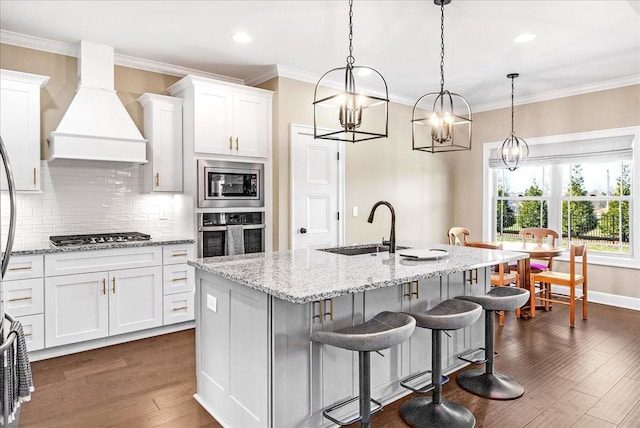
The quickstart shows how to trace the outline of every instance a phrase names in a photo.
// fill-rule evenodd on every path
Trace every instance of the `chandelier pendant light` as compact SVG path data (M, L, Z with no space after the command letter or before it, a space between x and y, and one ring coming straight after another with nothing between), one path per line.
M502 160L507 169L514 171L525 163L529 154L529 148L525 140L516 136L514 130L514 79L518 77L519 73L511 73L506 76L511 79L511 130L510 135L502 144L500 152Z
M324 74L315 86L314 95L314 138L341 141L354 142L388 137L388 107L389 99L386 81L379 72L372 68L363 66L356 66L353 54L353 0L349 0L349 54L346 59L346 66L332 69Z
M440 91L426 94L419 98L413 108L412 117L412 146L413 150L423 151L433 153L466 150L471 150L471 134L472 114L468 102L460 95L444 89L444 6L452 0L434 0L434 4L441 7L441 24Z

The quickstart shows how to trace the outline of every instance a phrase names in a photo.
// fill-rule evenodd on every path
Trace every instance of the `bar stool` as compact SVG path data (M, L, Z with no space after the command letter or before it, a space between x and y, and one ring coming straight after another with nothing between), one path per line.
M494 358L498 354L494 352L494 312L513 310L522 306L528 301L530 293L527 289L512 287L493 287L489 292L481 296L459 296L455 299L473 302L482 306L485 311L485 347L476 349L467 353L458 355L459 359L476 364L485 364L485 370L478 369L470 370L460 373L457 377L458 384L464 389L482 397L500 400L506 400L518 398L524 394L524 387L514 379L500 373L494 372ZM484 359L478 360L471 360L463 357L484 349Z
M442 399L442 369L441 365L442 357L441 330L455 330L466 327L478 320L482 311L481 306L472 302L454 299L444 301L424 312L409 314L416 319L417 327L432 329L432 386L433 390L432 397L419 397L406 402L402 405L400 412L404 421L413 427L444 427L448 428L463 427L475 427L475 417L467 408L451 401Z
M371 416L382 408L381 402L371 399L370 382L370 352L384 350L395 346L408 339L415 329L416 322L410 315L385 311L378 314L373 318L365 323L333 332L315 331L311 333L311 340L320 343L359 352L359 396L339 403L323 411L323 415L331 421L339 425L349 425L359 421L362 428L369 428L371 424ZM350 421L340 421L330 415L330 413L359 399L360 415ZM372 402L377 406L372 412L371 408Z

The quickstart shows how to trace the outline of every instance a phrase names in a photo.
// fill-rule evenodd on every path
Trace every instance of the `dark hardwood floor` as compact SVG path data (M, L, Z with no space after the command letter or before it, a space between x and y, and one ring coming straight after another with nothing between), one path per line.
M568 307L557 305L549 312L538 312L534 320L516 320L512 314L508 314L505 326L497 331L496 348L500 355L496 362L496 370L513 376L525 386L525 395L518 400L496 401L479 398L464 391L457 386L454 374L444 388L444 397L464 405L474 413L478 427L605 427L640 428L640 312L590 303L588 322L577 317L575 329L568 328ZM191 398L195 390L194 333L190 330L177 333L33 363L32 367L36 389L31 401L23 406L20 427L164 427L188 428L221 426ZM400 404L412 395L387 406L373 418L373 425L380 427L406 427L398 413Z

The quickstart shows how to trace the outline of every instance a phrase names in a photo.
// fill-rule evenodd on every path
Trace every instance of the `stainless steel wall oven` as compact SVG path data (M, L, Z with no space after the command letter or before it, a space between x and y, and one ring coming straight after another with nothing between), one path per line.
M245 253L265 252L265 233L264 212L241 212L235 213L231 213L198 213L198 257L213 257L227 255L227 238L228 226L238 226L242 228L242 233L244 241L243 249Z
M264 207L264 164L254 163L232 162L200 159L197 161L198 177L198 208L254 207Z

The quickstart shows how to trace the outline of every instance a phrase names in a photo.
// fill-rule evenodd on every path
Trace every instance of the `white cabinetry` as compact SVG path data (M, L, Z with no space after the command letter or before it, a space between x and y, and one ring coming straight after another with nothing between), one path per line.
M170 94L184 99L184 143L190 145L194 153L267 158L271 139L272 103L272 92L188 75L167 89Z
M189 258L193 258L194 252L193 245L178 245L170 247L165 247L163 251L163 321L165 325L194 320L194 313L195 272L194 268L186 263Z
M146 93L136 100L144 107L144 136L148 139L147 146L147 158L149 162L143 166L143 188L145 192L157 191L174 192L183 192L182 159L183 150L182 141L182 99L178 98Z
M50 254L45 256L46 275L45 284L45 297L46 347L62 345L161 326L162 320L162 247L141 247L139 248L116 249Z
M40 191L40 89L48 83L49 77L6 70L0 70L0 134L7 149L12 164L16 190L23 191ZM4 170L0 175L0 189L7 190L7 185ZM0 165L2 171L4 166Z
M42 254L32 256L12 256L5 278L2 282L2 298L4 310L22 323L28 352L44 348L44 321L43 260Z

